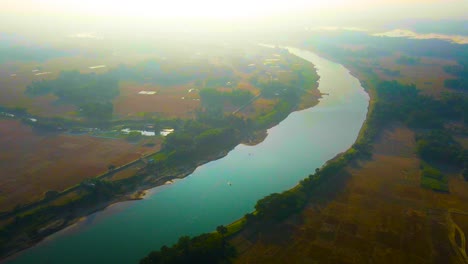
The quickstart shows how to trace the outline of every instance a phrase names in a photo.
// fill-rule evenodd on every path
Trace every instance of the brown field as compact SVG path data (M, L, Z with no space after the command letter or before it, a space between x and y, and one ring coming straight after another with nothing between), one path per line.
M465 212L465 214L453 213L452 212L451 217L455 224L457 224L463 233L463 236L465 236L465 239L468 235L468 212ZM468 254L468 244L465 243L465 252L467 252Z
M450 176L450 194L437 193L420 187L419 170L419 159L414 153L415 142L412 131L399 125L386 130L378 139L372 160L347 168L348 179L343 178L328 184L328 190L316 197L328 197L327 201L322 202L312 201L302 213L278 224L274 224L259 230L245 230L231 240L241 253L236 263L455 263L459 260L450 247L447 223L448 207L463 211L468 211L468 183L462 180L458 174ZM339 186L338 182L344 182L344 186ZM466 228L466 220L462 228Z
M90 136L74 136L62 134L37 134L30 127L13 120L0 120L0 148L5 151L0 152L0 167L2 171L0 175L0 211L8 210L18 204L24 204L41 198L44 192L48 190L55 190L60 191L78 183L87 178L96 176L106 171L109 164L122 165L139 158L143 154L156 151L160 148L160 142L153 147L144 147L143 143L137 144L132 144L124 140L95 138Z
M264 113L269 112L273 110L277 102L277 100L273 100L267 99L261 97L256 100L246 107L239 111L239 114L245 117L253 117L258 116Z
M250 83L246 81L241 81L240 83L239 81L237 88L243 90L247 90L251 92L252 94L257 95L260 93L260 89L256 87Z
M200 104L198 92L194 91L188 93L189 89L194 88L193 84L167 87L147 84L143 85L132 83L126 83L121 85L120 94L121 95L114 100L114 114L121 118L132 118L141 117L141 113L154 113L166 117L193 117L196 109L199 108ZM137 93L141 91L157 91L157 93L153 95L142 95Z
M51 75L35 76L30 69L22 73L17 73L17 76L12 77L8 72L4 71L4 69L0 69L1 74L0 79L0 91L2 96L0 96L0 105L10 107L26 107L30 113L37 115L49 116L62 115L65 113L74 111L76 107L69 105L65 105L55 104L57 98L53 95L49 95L35 98L31 98L25 94L26 88L32 81L55 77L52 73ZM30 68L35 69L32 65Z
M408 84L414 83L424 94L435 96L439 96L441 92L446 92L451 90L444 87L444 80L454 77L444 72L443 66L456 64L455 61L432 58L422 57L419 64L415 65L401 65L396 63L397 55L394 56L382 58L377 62L385 69L394 70L398 70L401 72L401 76L395 77L388 76L380 71L377 71L380 78L390 80L396 80L403 83Z
M72 70L78 70L83 73L105 73L110 69L123 63L132 65L141 60L148 59L148 55L130 56L126 57L120 56L93 56L75 55L77 56L62 57L56 58L42 62L10 62L0 65L0 92L2 96L0 98L0 105L11 107L22 107L27 108L29 112L35 115L46 116L62 116L73 117L77 107L70 105L66 105L58 103L55 96L49 95L34 98L30 97L24 93L26 88L31 82L46 79L56 79L61 71ZM106 65L106 68L89 69L90 66L95 66L97 65ZM52 72L49 74L36 76L35 74L41 72ZM40 72L31 72L39 68ZM9 76L12 74L16 74L16 76Z

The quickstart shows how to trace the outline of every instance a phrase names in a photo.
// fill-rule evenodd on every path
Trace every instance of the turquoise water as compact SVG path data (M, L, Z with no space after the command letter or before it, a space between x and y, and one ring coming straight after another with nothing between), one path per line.
M319 86L320 91L329 94L324 96L318 105L313 108L293 113L281 123L268 131L268 136L265 141L255 146L239 145L224 158L206 164L196 169L193 174L173 184L152 189L144 200L116 204L105 210L92 215L75 226L66 229L51 236L36 246L21 253L7 263L136 263L149 252L166 244L173 244L181 235L195 235L214 230L219 224L227 224L252 211L257 200L273 192L280 192L290 188L337 154L346 150L353 144L365 119L369 99L357 79L350 75L347 69L336 63L321 58L310 52L290 48L291 52L314 63L321 78Z

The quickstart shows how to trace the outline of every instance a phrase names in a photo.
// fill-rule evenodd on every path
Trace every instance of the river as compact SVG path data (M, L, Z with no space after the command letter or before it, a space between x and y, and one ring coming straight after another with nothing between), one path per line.
M317 106L290 114L286 119L276 126L268 130L268 136L263 142L255 146L239 145L225 157L199 167L189 176L172 184L151 189L146 198L140 201L119 203L92 215L75 225L56 233L37 245L19 254L7 263L71 263L136 263L152 250L158 249L165 244L173 244L181 235L193 235L213 231L218 225L227 224L252 211L257 200L271 193L287 190L339 153L345 151L353 144L366 117L369 98L357 79L343 66L320 57L308 51L289 48L291 52L315 64L320 78L319 89L322 93L326 93Z

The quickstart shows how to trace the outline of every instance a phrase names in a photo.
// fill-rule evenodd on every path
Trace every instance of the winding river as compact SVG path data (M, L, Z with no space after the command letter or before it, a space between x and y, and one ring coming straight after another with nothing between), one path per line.
M320 57L310 52L297 49L289 48L291 52L315 64L320 76L319 90L323 93L327 93L316 107L293 113L278 125L268 130L268 137L261 143L255 146L239 145L225 157L199 167L189 176L172 184L153 188L143 201L116 204L101 212L95 213L79 223L49 237L34 247L19 254L7 263L78 263L136 263L149 252L166 244L173 244L181 235L195 235L214 230L219 224L227 224L252 211L257 200L273 192L280 192L290 188L337 154L346 150L353 144L366 117L369 98L357 79L343 66Z

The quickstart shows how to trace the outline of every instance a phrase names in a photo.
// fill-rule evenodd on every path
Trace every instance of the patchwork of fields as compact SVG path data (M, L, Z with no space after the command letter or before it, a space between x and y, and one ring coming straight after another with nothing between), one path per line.
M160 148L161 139L157 138L151 139L155 146L144 146L145 141L135 144L130 143L123 139L106 139L93 137L85 135L77 136L62 134L48 134L38 133L28 126L14 120L0 120L0 149L4 150L0 154L0 167L3 171L0 175L0 211L11 210L16 204L25 204L42 198L44 193L49 190L60 191L79 183L85 179L96 176L107 171L109 164L119 166L140 158L144 154L156 151Z
M447 208L457 208L462 212L468 212L468 196L465 191L468 185L459 175L451 175L450 180L451 194L438 193L420 187L419 159L413 152L415 145L413 132L407 128L398 126L387 129L378 140L372 160L347 168L348 177L345 186L335 186L330 193L320 193L302 213L278 225L273 224L258 232L246 230L232 240L241 253L237 263L362 263L370 262L381 263L453 263L458 257L449 246L450 235ZM451 217L457 222L464 234L468 234L465 215L455 215ZM327 200L323 200L323 196L328 196Z

